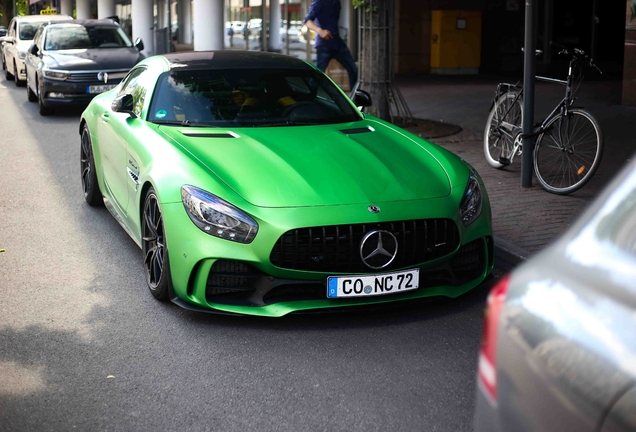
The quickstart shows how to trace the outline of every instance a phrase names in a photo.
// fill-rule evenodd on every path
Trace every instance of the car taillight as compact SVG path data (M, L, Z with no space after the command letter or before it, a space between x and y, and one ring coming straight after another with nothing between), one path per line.
M496 349L497 345L497 333L502 307L507 294L509 284L510 276L506 276L492 289L488 297L485 313L482 337L482 343L480 351L478 369L478 378L486 394L492 403L496 403L497 399Z

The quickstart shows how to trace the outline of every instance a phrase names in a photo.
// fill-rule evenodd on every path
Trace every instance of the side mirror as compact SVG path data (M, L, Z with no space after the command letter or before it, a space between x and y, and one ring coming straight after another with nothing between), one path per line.
M37 46L37 45L34 44L29 48L28 52L33 55L38 55L39 50Z
M134 41L134 46L139 50L137 51L141 51L144 49L144 45L142 39L140 38L136 38L135 43Z
M133 98L131 94L126 94L118 97L114 99L111 105L111 108L114 112L125 113L129 114L131 118L137 118L137 115L133 112L134 102Z
M367 91L361 90L356 90L353 100L354 103L357 107L361 108L368 107L372 105L372 101L371 96Z

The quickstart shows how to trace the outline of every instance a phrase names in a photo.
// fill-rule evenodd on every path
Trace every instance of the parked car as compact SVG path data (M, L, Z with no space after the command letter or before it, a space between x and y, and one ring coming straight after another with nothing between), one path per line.
M282 41L285 42L289 35L289 41L293 43L296 42L300 42L300 30L302 26L302 23L296 24L300 22L295 21L291 21L289 29L287 28L287 24L285 20L281 21L281 26L280 33Z
M513 271L493 288L488 299L479 364L475 432L525 431L590 431L611 432L636 430L636 282L636 159L633 159L570 230L552 246Z
M43 25L38 31L26 58L27 84L27 97L30 102L38 102L40 115L49 115L56 107L74 105L86 105L95 95L114 88L135 64L142 59L143 42L139 39L133 44L119 25L109 20L76 20Z
M72 20L72 17L65 15L31 15L29 16L16 16L10 21L7 35L0 40L2 44L2 66L7 80L14 79L17 86L25 85L26 80L25 64L24 61L28 49L31 45L35 34L38 29L42 24L50 22Z
M0 26L0 37L6 36L8 31L6 27L2 26Z
M433 296L457 297L479 285L494 267L490 204L483 184L475 170L456 155L382 120L360 112L357 107L371 105L369 93L357 92L354 103L315 66L295 58L273 53L224 50L213 52L172 53L142 60L115 89L95 97L80 119L83 196L89 205L105 205L142 250L148 288L155 297L195 310L273 316L309 310L367 306Z

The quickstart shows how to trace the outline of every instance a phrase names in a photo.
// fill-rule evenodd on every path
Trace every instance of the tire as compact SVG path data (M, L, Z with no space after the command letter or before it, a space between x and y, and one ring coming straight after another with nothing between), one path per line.
M4 72L5 74L5 79L9 81L14 79L14 75L9 72L9 64L8 66L5 62L4 66L5 66Z
M35 102L38 100L37 96L31 89L29 78L27 72L27 83L26 87L27 93L27 98L29 102Z
M98 207L103 205L103 198L99 186L96 174L96 170L93 153L93 149L89 130L87 126L84 126L81 136L81 156L80 160L81 172L81 182L85 201L92 207Z
M172 288L172 284L164 231L162 214L158 198L153 188L150 188L145 196L142 217L142 247L147 284L150 291L155 298L160 301L168 301Z
M14 61L13 65L14 67L14 77L15 85L18 87L24 86L25 85L25 81L19 79L18 69L15 60Z
M502 124L507 124L510 126L505 129L521 129L523 110L522 96L516 97L520 92L511 90L501 95L494 104L489 114L486 124L484 134L484 152L488 164L495 168L501 168L509 164L500 162L501 158L511 160L513 155L514 141L513 130L505 130L503 134L498 127Z
M547 123L546 127L553 126L552 130L542 133L535 142L534 157L535 175L544 189L552 193L564 195L578 190L590 180L598 168L601 161L603 150L603 136L599 125L592 115L586 111L574 108L569 110L568 116L564 117L560 114L556 116Z
M43 96L38 82L36 82L37 96L38 103L39 107L39 114L42 116L47 116L53 113L53 109L44 105Z

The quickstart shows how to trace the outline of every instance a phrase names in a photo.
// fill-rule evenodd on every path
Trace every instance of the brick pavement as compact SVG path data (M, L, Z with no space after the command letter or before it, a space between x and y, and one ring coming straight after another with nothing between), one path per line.
M498 170L488 166L483 153L483 130L497 82L512 80L478 76L468 77L445 77L425 75L399 78L398 86L415 117L456 124L462 127L461 133L429 140L457 154L475 167L482 177L491 200L495 240L499 251L518 261L544 248L566 230L627 160L633 157L636 150L636 142L631 137L636 129L636 107L620 106L621 81L588 81L583 84L577 105L586 107L598 120L604 135L605 148L602 162L596 174L584 188L567 196L554 195L543 190L534 178L532 188L521 188L521 168L520 159L504 169ZM548 114L563 96L563 87L550 84L539 83L536 88L535 121Z

